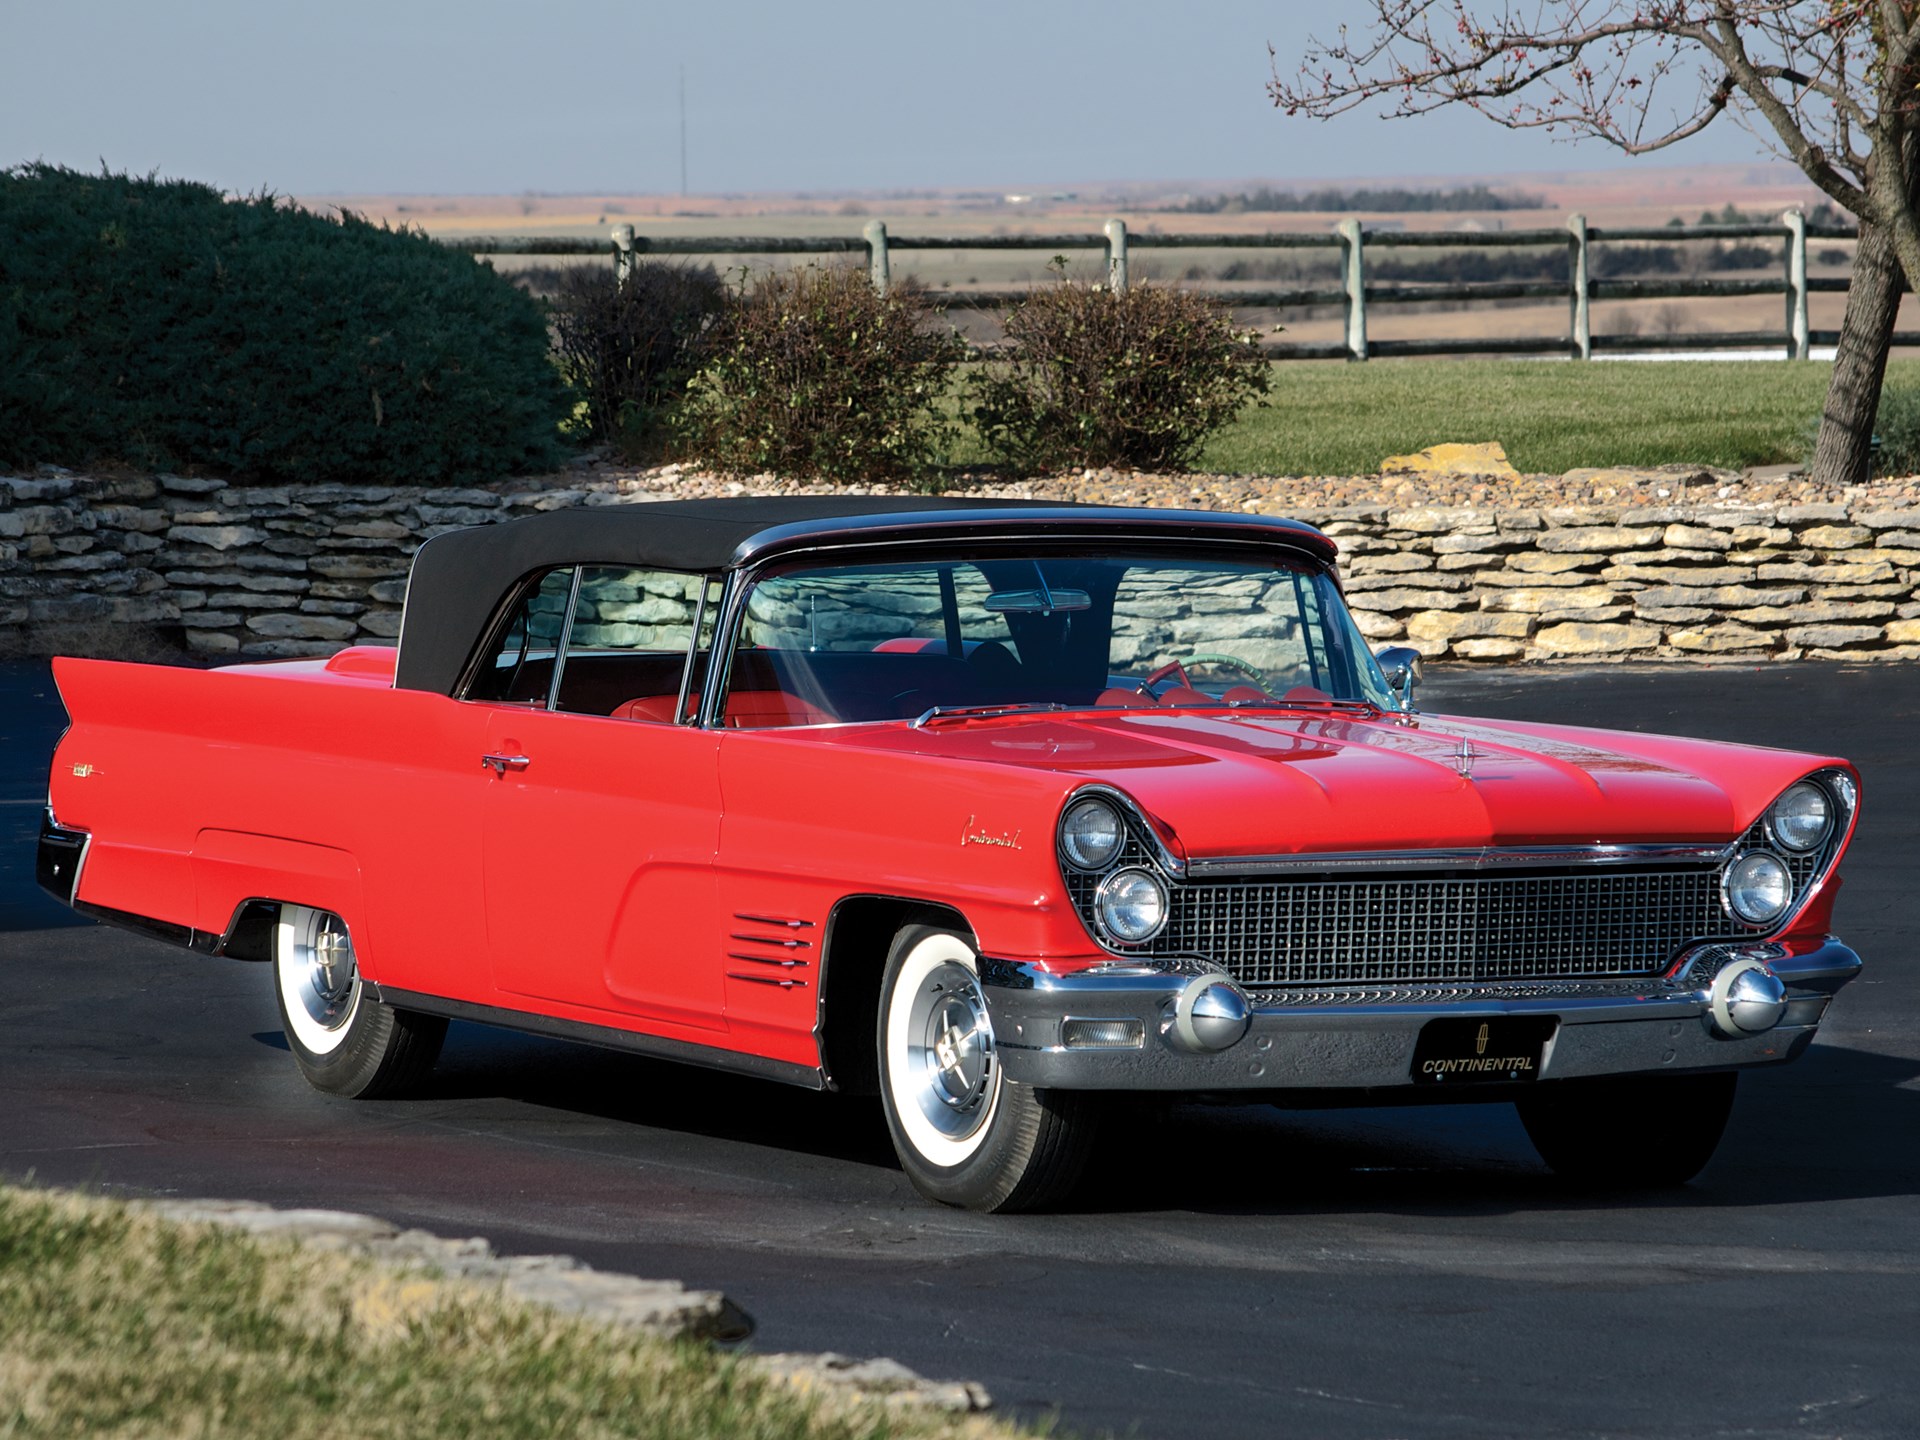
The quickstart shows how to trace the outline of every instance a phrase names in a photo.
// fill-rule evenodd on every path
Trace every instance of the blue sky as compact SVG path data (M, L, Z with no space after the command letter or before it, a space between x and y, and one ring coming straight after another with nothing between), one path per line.
M1598 168L1626 162L1606 148L1511 134L1471 114L1390 123L1365 114L1326 124L1284 117L1266 101L1267 43L1296 56L1307 34L1365 16L1357 1L994 0L885 6L825 0L701 0L675 5L587 0L320 0L296 7L277 0L0 0L0 165L32 159L201 178L231 189L306 193L591 191L674 192L679 186L676 74L687 70L690 183L695 192L974 186L1013 189L1152 179L1305 180ZM1729 125L1666 156L1665 163L1749 160L1763 154L1750 135Z

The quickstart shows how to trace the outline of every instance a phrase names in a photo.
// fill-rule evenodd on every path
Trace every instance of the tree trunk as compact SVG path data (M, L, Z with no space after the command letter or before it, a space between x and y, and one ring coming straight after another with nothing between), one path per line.
M1862 221L1833 372L1820 420L1811 474L1815 484L1838 486L1865 482L1869 475L1871 438L1881 392L1890 341L1905 281L1895 254L1891 227Z

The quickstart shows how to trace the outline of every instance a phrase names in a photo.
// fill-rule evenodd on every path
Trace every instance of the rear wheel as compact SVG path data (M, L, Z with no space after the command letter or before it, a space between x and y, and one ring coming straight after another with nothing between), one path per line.
M1732 1109L1738 1078L1735 1072L1703 1074L1615 1077L1543 1082L1517 1104L1520 1118L1542 1159L1561 1177L1583 1187L1599 1189L1667 1188L1687 1183L1705 1167L1720 1141Z
M983 1211L1031 1210L1058 1201L1069 1191L1085 1165L1094 1127L1093 1098L1078 1093L1036 1089L1007 1081L1000 1066L972 943L964 935L931 926L908 926L896 936L885 972L878 1023L881 1094L889 1128L904 1171L921 1194L942 1203Z
M344 922L334 913L310 907L282 905L274 931L274 970L276 995L289 1047L306 1079L321 1091L350 1097L377 1098L402 1094L416 1085L436 1060L446 1031L446 1020L397 1010L373 999L359 978L351 937Z

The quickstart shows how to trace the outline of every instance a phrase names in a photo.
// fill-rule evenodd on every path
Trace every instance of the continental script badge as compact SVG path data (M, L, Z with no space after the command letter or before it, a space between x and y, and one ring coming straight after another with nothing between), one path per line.
M963 848L969 845L978 845L1019 850L1023 848L1020 843L1021 831L993 833L977 825L977 816L970 815L963 828L960 843Z

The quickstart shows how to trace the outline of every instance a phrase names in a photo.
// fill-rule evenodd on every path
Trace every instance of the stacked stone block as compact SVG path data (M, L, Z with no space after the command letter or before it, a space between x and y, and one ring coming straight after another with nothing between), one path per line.
M189 648L210 655L270 657L327 654L353 643L392 643L398 635L408 567L417 544L446 530L612 497L574 489L421 489L330 485L257 487L176 475L88 477L47 470L32 477L0 477L0 626L138 625L179 627Z
M1880 659L1920 659L1920 509L1856 512L1836 503L1745 509L1702 506L1544 509L1410 509L1364 506L1300 515L1339 539L1349 601L1364 634L1375 643L1405 643L1431 656L1489 660L1588 658L1737 657Z
M1381 505L1298 513L1339 540L1348 599L1371 642L1411 644L1430 656L1482 660L1698 657L1920 659L1920 509L1866 510L1834 503L1762 507L1392 509ZM190 648L211 655L322 655L350 643L390 643L398 635L408 562L418 543L445 530L568 506L631 503L655 497L598 477L564 489L523 486L429 490L331 485L259 487L168 475L82 476L51 470L0 479L0 626L76 624L179 626Z

